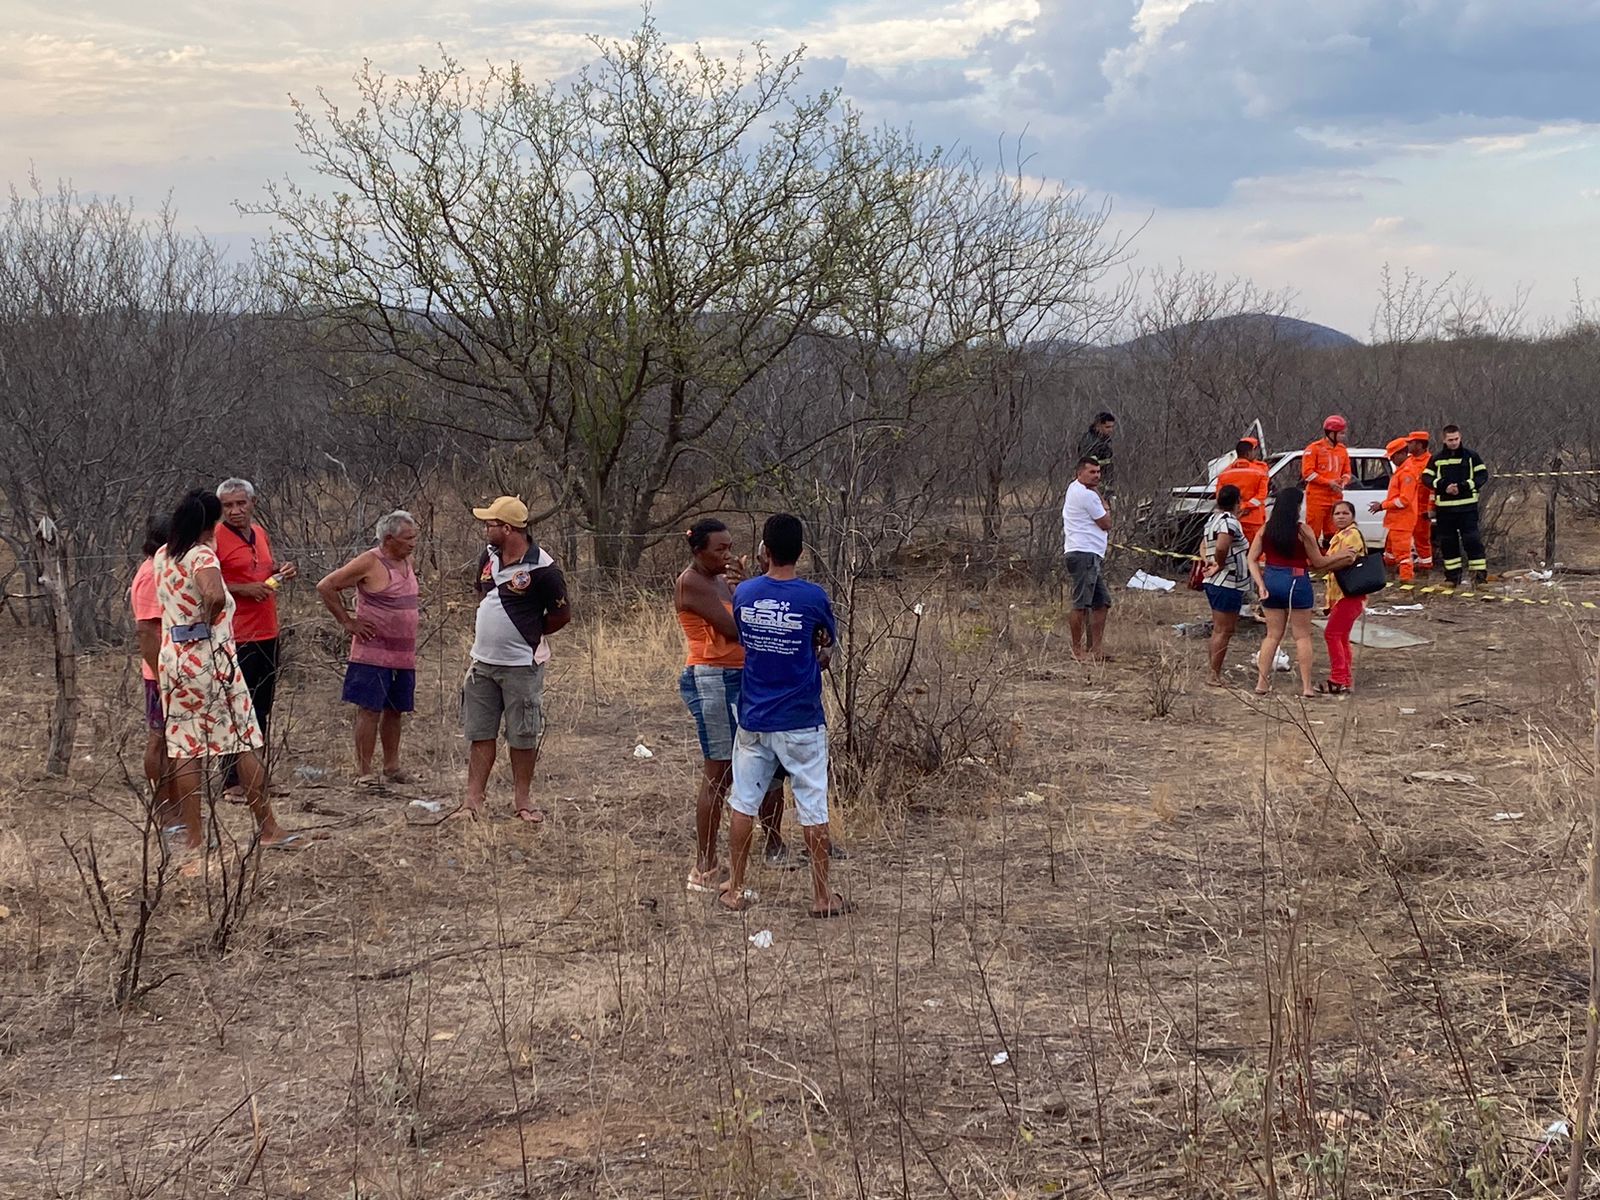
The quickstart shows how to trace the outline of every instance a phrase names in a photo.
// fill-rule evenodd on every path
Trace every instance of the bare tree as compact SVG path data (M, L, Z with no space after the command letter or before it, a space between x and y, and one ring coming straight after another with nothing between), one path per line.
M269 356L252 313L260 299L249 272L227 264L212 244L180 234L170 209L145 222L116 199L82 199L66 186L48 194L36 183L30 193L12 192L0 223L0 444L0 492L6 501L0 535L38 578L29 543L42 518L53 523L69 554L68 590L78 642L103 640L121 625L120 598L146 515L154 505L166 507L199 465L212 459L219 432L256 393Z
M319 114L297 102L300 150L332 188L322 195L288 184L273 187L260 209L278 221L267 255L285 296L355 354L397 361L444 392L425 420L501 440L537 444L551 506L572 505L595 539L595 562L609 574L633 565L649 537L729 482L721 464L741 426L725 419L794 341L839 303L845 246L901 185L895 174L874 168L903 150L899 136L865 131L836 94L798 96L799 54L772 59L758 44L752 64L676 57L648 19L628 41L597 44L598 60L567 89L530 82L515 63L475 80L451 59L413 79L389 79L366 68L356 79L362 103L352 116L328 101Z

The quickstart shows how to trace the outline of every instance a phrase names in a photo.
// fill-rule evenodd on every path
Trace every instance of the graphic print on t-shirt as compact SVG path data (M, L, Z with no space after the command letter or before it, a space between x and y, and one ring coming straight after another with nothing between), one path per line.
M739 716L740 727L756 732L776 732L819 727L825 723L821 697L821 671L816 655L817 630L826 630L829 637L836 637L834 617L826 594L818 585L804 580L777 580L763 575L740 584L735 593L735 618L745 657Z

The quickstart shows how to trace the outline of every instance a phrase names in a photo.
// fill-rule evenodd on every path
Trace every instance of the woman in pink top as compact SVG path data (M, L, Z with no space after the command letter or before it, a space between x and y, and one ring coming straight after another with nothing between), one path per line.
M169 522L165 517L153 516L148 523L142 550L144 557L134 576L130 590L130 602L135 625L142 674L147 741L143 756L145 775L150 785L153 805L152 816L158 828L164 828L176 815L169 802L169 766L166 750L164 710L157 678L157 670L162 640L162 612L153 565L153 556L169 539Z
M380 519L377 528L378 547L362 553L318 582L317 591L330 611L353 638L342 699L356 706L354 732L357 784L369 785L378 781L372 770L373 753L381 739L383 778L392 783L412 782L399 760L403 715L414 710L416 646L419 619L418 583L411 563L419 535L414 517L400 509ZM342 592L356 588L356 607L353 615L345 608Z

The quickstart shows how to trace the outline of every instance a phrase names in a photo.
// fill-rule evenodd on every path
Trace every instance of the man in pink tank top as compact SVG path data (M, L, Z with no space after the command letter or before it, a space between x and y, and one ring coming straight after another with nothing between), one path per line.
M382 518L377 526L378 547L363 552L318 582L317 591L330 611L353 639L342 699L356 706L354 732L357 784L368 785L379 782L373 771L373 756L380 739L382 746L382 779L399 785L413 780L399 765L403 714L414 711L416 647L419 615L417 582L412 561L418 537L417 525L411 514L398 509ZM355 588L357 602L353 614L346 608L342 592Z

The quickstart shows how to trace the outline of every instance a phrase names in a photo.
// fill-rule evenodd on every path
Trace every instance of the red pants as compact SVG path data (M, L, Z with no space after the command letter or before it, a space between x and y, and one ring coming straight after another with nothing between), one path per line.
M1352 653L1349 638L1353 626L1364 610L1365 597L1346 597L1340 599L1333 607L1325 631L1325 638L1330 664L1329 678L1331 682L1347 687L1353 686L1352 673Z
M1425 513L1419 515L1414 534L1416 553L1418 564L1424 570L1432 570L1432 526Z
M1414 581L1414 568L1412 558L1414 531L1413 527L1387 528L1384 552L1385 564L1398 569L1399 579L1404 582Z
M1320 488L1307 488L1305 501L1306 513L1306 522L1317 536L1325 541L1333 536L1335 529L1332 519L1332 509L1343 495Z

